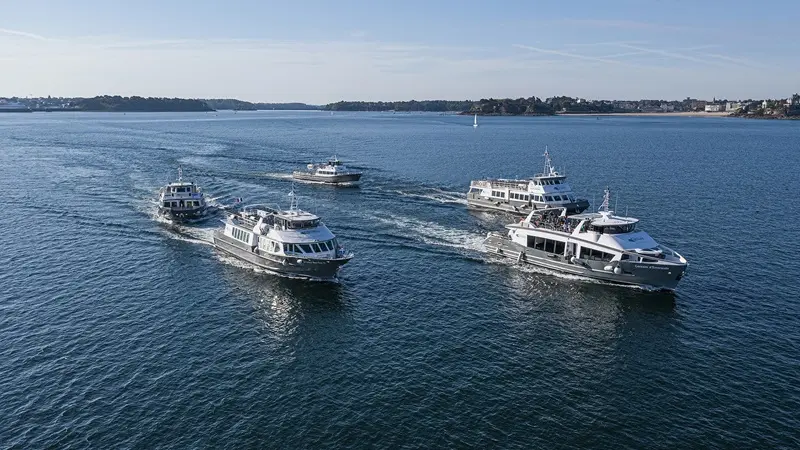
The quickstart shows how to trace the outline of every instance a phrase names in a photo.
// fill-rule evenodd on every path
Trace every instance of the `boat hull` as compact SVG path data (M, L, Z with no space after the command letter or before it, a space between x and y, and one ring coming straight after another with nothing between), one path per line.
M262 253L258 248L254 249L245 244L227 236L218 230L213 233L213 243L216 248L239 259L268 270L287 275L317 280L332 280L336 279L339 269L351 259L350 257L331 259L319 259L277 255Z
M570 258L564 255L558 255L520 245L503 236L492 234L483 242L487 253L516 261L522 264L528 264L569 274L620 284L641 286L666 290L675 290L686 269L686 264L649 264L645 262L631 262L627 261L613 262ZM614 270L618 265L619 273Z
M526 216L531 212L537 209L544 209L521 202L499 201L471 193L467 195L467 202L469 207L479 209L484 209L500 211L522 216ZM568 204L558 205L567 209L567 214L578 214L586 210L589 206L589 202L583 199L579 199Z
M317 175L313 173L303 172L297 172L293 172L293 178L297 180L306 181L329 184L335 184L354 183L359 181L362 175L361 173L355 173L331 175L327 176Z

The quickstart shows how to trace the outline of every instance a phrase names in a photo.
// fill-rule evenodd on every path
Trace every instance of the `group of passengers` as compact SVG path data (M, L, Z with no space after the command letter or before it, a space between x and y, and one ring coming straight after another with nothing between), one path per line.
M533 224L536 227L546 228L567 233L572 233L573 229L573 222L564 216L553 214L548 214L547 213L540 215L534 215Z

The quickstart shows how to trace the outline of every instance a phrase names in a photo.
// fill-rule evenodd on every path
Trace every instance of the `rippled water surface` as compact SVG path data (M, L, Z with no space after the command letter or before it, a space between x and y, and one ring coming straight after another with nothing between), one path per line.
M41 113L0 116L0 448L242 448L397 447L788 448L800 448L800 273L796 261L800 250L796 198L800 188L800 124L795 122L668 118L486 118L473 130L471 117L427 115L220 112L216 114L103 114ZM641 218L640 227L690 260L689 271L675 293L651 292L556 276L485 258L481 239L514 218L467 211L464 195L470 179L485 176L526 176L541 169L544 145L568 174L574 190L592 200L610 185L617 210ZM173 179L178 165L220 205L242 196L246 202L288 203L291 169L335 155L366 172L358 188L296 185L301 207L317 212L357 257L343 269L339 285L278 278L216 253L208 243L218 218L193 226L174 227L154 219L157 188Z

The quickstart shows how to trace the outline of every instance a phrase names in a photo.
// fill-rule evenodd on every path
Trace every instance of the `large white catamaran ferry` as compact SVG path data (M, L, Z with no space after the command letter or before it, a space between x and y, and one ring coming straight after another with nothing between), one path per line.
M533 211L524 219L518 223L507 225L508 236L490 232L484 243L488 253L516 261L570 274L616 283L645 286L659 289L674 290L681 279L688 265L687 261L678 253L658 243L645 232L636 230L637 218L615 216L609 209L610 192L606 189L603 203L597 213L587 213L568 216L565 208L553 208Z
M566 175L557 171L552 164L547 148L544 154L545 160L543 172L529 179L494 179L472 180L467 197L468 205L473 208L497 210L514 214L526 215L535 210L553 208L565 208L568 213L581 213L590 206L588 200L578 198L574 195L570 186L566 181Z

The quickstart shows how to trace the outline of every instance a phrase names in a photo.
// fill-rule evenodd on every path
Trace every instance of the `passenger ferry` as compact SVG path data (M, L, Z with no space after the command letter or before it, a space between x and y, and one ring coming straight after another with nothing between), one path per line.
M353 184L358 182L362 175L361 171L348 169L335 156L325 164L308 164L306 171L293 171L293 178L297 180L308 181L330 184Z
M544 154L545 160L544 170L530 179L489 179L472 181L467 196L468 205L473 208L497 210L514 214L528 215L532 210L554 208L565 208L568 213L581 213L590 206L588 200L578 198L574 195L570 186L566 181L566 175L557 172L552 164L547 148Z
M187 182L182 180L182 168L178 167L178 180L167 185L160 190L158 210L160 214L169 219L175 221L187 221L199 219L206 215L208 208L204 195L199 187L193 182Z
M519 263L524 263L562 272L615 283L644 286L673 291L681 279L688 265L684 257L671 249L659 244L645 232L635 230L639 219L617 216L608 209L610 194L606 188L603 202L598 213L587 213L567 216L565 207L533 211L519 223L507 225L508 237L490 232L484 243L488 253L511 259Z
M7 100L0 99L0 113L29 113L33 111L30 108L24 104L17 102L11 102Z
M265 269L282 274L317 280L336 280L339 269L353 258L353 254L346 251L336 237L325 225L317 215L298 209L296 198L292 191L290 209L283 210L262 205L252 205L244 208L239 212L228 214L223 230L216 230L213 235L213 242L216 248L235 257Z

